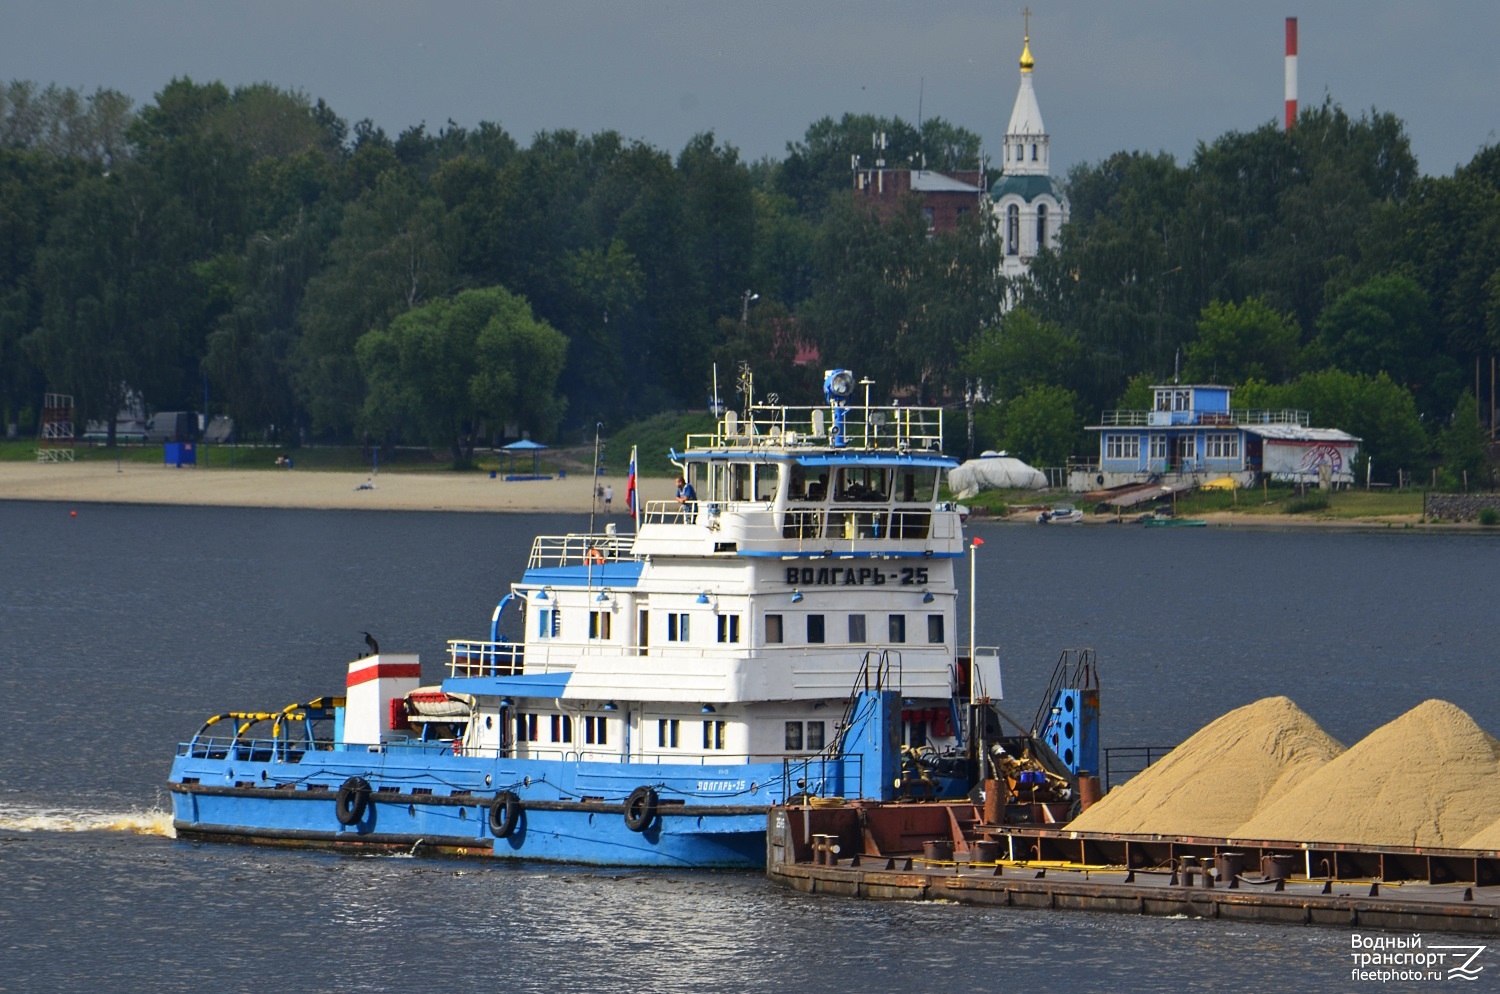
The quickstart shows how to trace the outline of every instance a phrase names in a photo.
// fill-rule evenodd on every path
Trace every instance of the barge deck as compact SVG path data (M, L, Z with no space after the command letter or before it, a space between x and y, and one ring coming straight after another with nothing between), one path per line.
M1500 854L1458 850L1380 849L1180 837L1091 835L1052 828L982 824L974 804L860 804L837 806L777 806L769 812L766 873L773 882L807 893L880 900L945 900L985 906L1100 911L1355 928L1500 936Z

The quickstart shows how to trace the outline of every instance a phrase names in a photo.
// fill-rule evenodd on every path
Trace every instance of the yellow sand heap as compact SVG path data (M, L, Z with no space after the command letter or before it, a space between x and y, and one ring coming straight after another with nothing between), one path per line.
M1465 847L1480 831L1490 828L1500 807L1500 742L1478 727L1464 711L1445 701L1429 700L1378 729L1259 810L1229 835L1246 840L1343 843L1367 846L1414 846Z
M1073 830L1114 833L1228 836L1250 817L1266 798L1284 795L1342 752L1344 748L1289 699L1278 695L1236 709L1208 724L1154 765L1111 792L1068 826Z

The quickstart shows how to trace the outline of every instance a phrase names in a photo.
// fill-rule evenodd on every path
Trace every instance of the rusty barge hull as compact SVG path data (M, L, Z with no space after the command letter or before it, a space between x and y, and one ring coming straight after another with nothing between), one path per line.
M978 906L1194 917L1294 925L1457 933L1500 937L1500 854L1456 850L1376 849L1246 842L1242 840L1096 835L1030 827L983 825L972 805L874 805L858 804L838 807L778 807L771 810L767 839L767 877L804 893L873 900L945 900ZM1275 873L1250 872L1275 866Z

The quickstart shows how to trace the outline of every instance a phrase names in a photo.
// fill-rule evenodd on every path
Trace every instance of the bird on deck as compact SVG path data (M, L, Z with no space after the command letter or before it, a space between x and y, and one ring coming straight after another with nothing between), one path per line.
M377 640L367 631L363 632L364 640L370 651L369 655L378 655L380 651Z

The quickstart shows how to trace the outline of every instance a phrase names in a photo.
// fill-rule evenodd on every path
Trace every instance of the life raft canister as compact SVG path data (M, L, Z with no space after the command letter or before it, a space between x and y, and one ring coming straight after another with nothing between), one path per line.
M644 832L656 818L659 797L654 788L647 786L639 786L629 795L624 804L624 820L627 828L635 832Z

